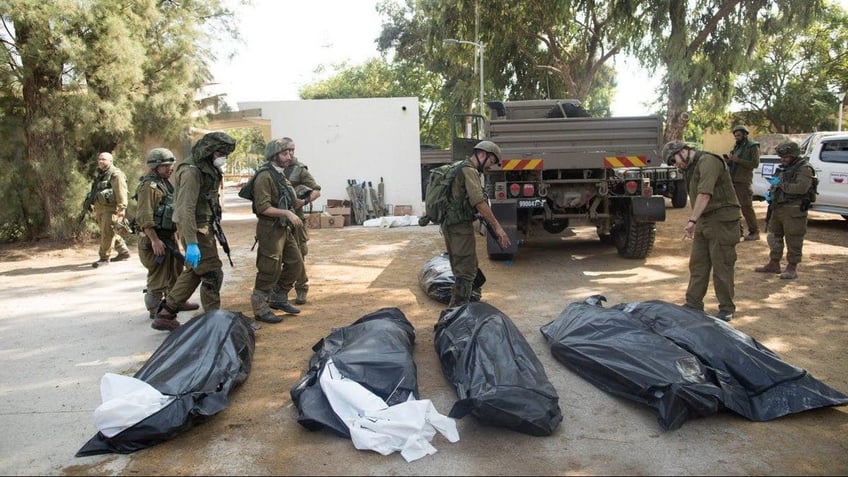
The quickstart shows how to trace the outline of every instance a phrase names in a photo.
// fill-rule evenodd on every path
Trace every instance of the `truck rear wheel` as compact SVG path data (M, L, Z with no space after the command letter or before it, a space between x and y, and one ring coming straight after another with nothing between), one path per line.
M613 228L612 237L618 251L619 255L625 258L644 258L649 254L653 247L656 233L655 223L635 223L631 220L627 220L626 222Z
M679 181L674 184L674 189L673 194L671 198L672 206L675 208L682 208L686 206L688 198L688 193L686 186L685 181Z

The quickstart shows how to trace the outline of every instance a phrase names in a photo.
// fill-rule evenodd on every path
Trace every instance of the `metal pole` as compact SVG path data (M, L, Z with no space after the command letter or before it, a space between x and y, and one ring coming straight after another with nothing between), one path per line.
M838 114L838 118L837 131L842 131L843 109L843 101L845 97L846 93L842 92L837 95L840 101Z
M477 46L479 47L479 51L480 59L479 57L480 69L480 80L479 113L482 117L484 114L484 68L484 43L480 42ZM840 126L841 124L841 107L840 109Z

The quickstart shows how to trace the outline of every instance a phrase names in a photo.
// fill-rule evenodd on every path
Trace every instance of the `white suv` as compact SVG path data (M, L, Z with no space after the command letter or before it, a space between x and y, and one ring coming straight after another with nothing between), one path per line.
M812 204L812 210L820 212L838 214L848 219L848 133L837 134L820 138L819 143L813 147L809 160L816 173L819 182L817 200Z

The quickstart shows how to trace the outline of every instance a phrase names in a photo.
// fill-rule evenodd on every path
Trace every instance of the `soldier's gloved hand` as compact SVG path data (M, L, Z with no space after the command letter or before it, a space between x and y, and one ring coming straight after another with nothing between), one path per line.
M771 193L770 191L766 191L765 194L765 201L770 204L771 200Z
M773 186L777 186L780 182L780 178L777 176L773 176L767 179L767 181Z
M201 257L201 254L197 243L189 243L187 245L185 257L186 257L186 262L194 268L196 268L198 264Z

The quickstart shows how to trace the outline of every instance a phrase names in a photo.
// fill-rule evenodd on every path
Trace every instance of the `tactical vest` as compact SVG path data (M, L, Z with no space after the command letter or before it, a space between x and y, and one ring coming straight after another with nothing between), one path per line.
M464 168L469 167L476 170L469 160L464 160L456 169L451 196L443 225L448 226L460 223L473 221L476 209L470 205L468 198L467 186L463 172Z
M798 174L802 167L807 167L811 170L811 174L813 180L809 189L803 193L797 194L789 194L779 187L774 187L772 194L772 202L776 204L782 204L801 203L802 200L811 198L811 202L815 202L815 187L818 183L815 175L815 171L806 158L799 158L794 163L779 170L778 175L781 182L791 183L795 182Z
M95 184L93 192L94 196L93 204L112 206L117 204L115 194L112 187L112 180L113 176L120 173L118 169L111 165L106 171L101 172L94 182Z
M197 199L195 213L196 224L199 226L212 223L213 219L220 211L211 209L209 202L213 204L219 204L219 190L223 177L222 173L208 161L202 160L197 163L193 157L189 157L182 162L177 168L177 172L184 167L196 167L201 173L201 182Z
M276 170L270 163L266 162L257 171L254 177L265 171L269 173L272 178L272 182L275 187L275 195L279 197L276 207L282 210L286 210L295 211L296 195L290 181L281 173ZM284 226L288 225L288 220L284 217L278 217L279 223ZM254 204L253 212L256 214L257 212Z
M173 221L174 203L174 187L167 181L154 172L141 178L133 198L137 200L139 190L150 182L155 183L158 188L164 193L153 214L154 228L159 232L171 233L177 229L176 225Z

